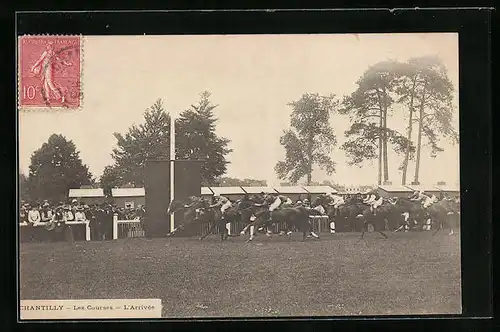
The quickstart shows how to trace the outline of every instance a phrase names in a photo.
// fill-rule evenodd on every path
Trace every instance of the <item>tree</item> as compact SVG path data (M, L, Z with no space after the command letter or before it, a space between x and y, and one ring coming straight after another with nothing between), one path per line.
M450 138L454 144L458 143L458 134L454 129L452 125L453 105L452 107L453 92L454 88L448 76L446 68L442 62L438 57L423 57L409 60L411 64L419 74L420 78L419 88L416 89L415 94L417 101L416 108L418 112L415 120L418 124L418 129L416 159L414 182L419 184L419 175L422 141L424 135L427 139L427 143L431 149L431 157L435 158L438 153L444 150L438 145L440 136Z
M201 176L203 185L212 185L216 183L216 178L226 173L228 161L226 159L226 155L233 151L227 147L231 140L218 136L215 131L217 119L214 115L213 111L217 106L210 103L210 93L206 91L200 94L200 99L197 105L191 105L190 109L183 111L176 123L176 151L178 159L205 160L201 167Z
M100 183L106 196L111 196L111 188L121 187L125 184L124 175L120 168L115 165L110 166L106 166L100 178Z
M20 169L19 172L19 177L18 181L19 185L19 199L22 200L29 200L29 198L27 194L28 192L28 179L25 175Z
M146 159L170 159L170 125L171 117L165 110L161 98L144 112L144 124L132 125L126 134L114 133L118 146L112 150L112 155L115 164L106 167L100 179L101 185L107 193L112 188L126 185L139 186L144 186L144 168ZM217 106L211 105L208 92L203 92L199 104L181 113L180 117L176 121L176 159L197 160L201 159L205 161L202 165L201 174L204 185L213 184L216 178L225 173L227 162L225 157L231 150L227 148L229 140L219 137L215 133L215 124L217 120L213 114L213 109Z
M263 180L247 179L243 179L243 180L235 178L227 177L222 177L217 179L217 185L222 187L237 186L265 186L267 185L267 181Z
M413 58L409 60L400 74L402 78L400 85L397 91L400 96L399 101L408 107L408 115L407 137L408 141L412 140L413 125L416 121L418 127L416 157L416 164L414 182L418 183L418 177L420 162L422 141L422 137L425 136L428 144L431 148L431 157L435 157L440 152L444 150L438 146L439 136L446 136L452 138L452 141L458 142L458 135L453 128L451 124L453 107L452 106L452 100L453 86L448 77L445 66L439 58L435 56L425 56L423 57ZM403 164L402 184L406 184L407 169L410 157L407 150Z
M279 161L274 168L280 180L288 179L291 183L296 184L302 177L307 176L307 185L311 183L312 177L313 165L316 164L329 175L335 171L335 162L331 160L329 155L336 143L336 137L329 123L331 113L337 108L338 104L334 95L326 96L321 96L317 94L312 94L306 93L297 101L287 104L292 107L291 122L291 129L285 130L284 135L280 137L280 142L284 147L286 152L285 161Z
M348 139L342 146L349 158L349 165L360 165L366 160L378 158L378 183L382 185L382 173L385 181L389 181L388 154L388 142L392 145L395 151L400 154L407 150L412 151L415 147L410 143L408 146L406 138L397 131L388 127L387 120L391 114L394 101L394 94L400 78L399 74L401 64L395 61L383 61L369 67L357 82L357 88L351 95L344 97L342 108L338 111L342 114L348 114L352 123L350 128L344 133Z
M64 200L67 196L70 189L93 183L92 175L89 171L87 166L83 164L75 145L71 140L67 140L63 135L52 134L49 138L47 142L43 144L41 148L33 152L29 169L28 187L27 190L29 197L36 200L43 199L54 200Z
M125 135L118 133L113 134L117 140L117 147L112 150L112 156L115 162L114 165L106 167L100 179L101 185L106 191L110 191L110 188L116 187L130 183L139 187L144 185L144 173L145 161L150 158L153 159L158 159L162 158L169 159L170 155L170 116L164 110L162 101L159 98L153 105L144 112L145 123L138 125L133 124Z

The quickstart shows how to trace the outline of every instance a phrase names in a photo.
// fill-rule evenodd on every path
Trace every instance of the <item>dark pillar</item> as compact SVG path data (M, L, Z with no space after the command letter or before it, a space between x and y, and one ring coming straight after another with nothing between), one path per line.
M175 176L175 186L174 191L176 200L184 200L191 196L201 196L201 161L189 160L177 160L175 163L175 170L174 168ZM198 234L200 228L194 225L188 228L183 231L178 233L177 236L192 236ZM177 227L183 222L182 217L182 213L176 213L175 218L175 226Z
M145 166L145 177L144 181L145 187L145 200L146 212L144 222L145 237L163 237L169 232L169 218L166 211L167 211L170 200L170 162L167 160L147 160Z

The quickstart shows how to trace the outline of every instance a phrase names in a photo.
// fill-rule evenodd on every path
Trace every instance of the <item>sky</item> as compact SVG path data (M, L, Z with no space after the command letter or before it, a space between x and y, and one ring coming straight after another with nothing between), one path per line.
M419 56L438 55L444 63L454 87L458 90L458 34L431 33L410 34L261 35L165 36L85 36L83 43L82 87L83 91L83 106L78 110L19 112L19 164L21 171L28 175L31 154L43 144L54 133L62 134L75 143L82 159L95 177L100 177L105 166L112 164L111 151L117 145L113 132L125 133L132 124L143 123L143 112L160 97L167 111L177 114L198 102L201 91L210 91L212 103L219 105L213 112L218 119L216 133L231 140L229 147L235 150L226 157L229 163L226 176L267 180L269 185L277 185L285 180L277 179L274 169L275 164L284 158L284 149L279 143L279 138L289 126L291 110L287 103L300 99L303 93L335 94L339 99L355 90L357 80L370 65L389 59L403 61ZM344 185L376 184L377 179L377 161L363 163L362 167L349 166L344 151L339 148L345 140L344 135L350 124L347 117L334 113L330 121L339 142L330 155L337 164L335 173L329 176L316 167L313 172L313 181L329 180ZM419 181L423 184L434 184L441 180L453 185L459 183L459 147L443 140L441 146L445 151L433 159L428 148L423 148ZM389 176L394 185L400 183L402 174L397 170L403 158L389 150ZM388 126L405 132L406 122L401 111L388 120ZM413 178L414 162L410 162L408 173L410 182ZM454 114L455 125L458 130L458 114ZM458 111L458 91L454 101Z

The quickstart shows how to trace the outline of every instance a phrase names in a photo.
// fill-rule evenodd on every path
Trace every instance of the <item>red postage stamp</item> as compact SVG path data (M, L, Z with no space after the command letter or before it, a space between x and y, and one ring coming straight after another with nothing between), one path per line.
M81 88L81 63L82 49L81 36L23 36L19 38L18 61L18 104L21 109L39 108L61 108L76 109L80 107L82 95Z

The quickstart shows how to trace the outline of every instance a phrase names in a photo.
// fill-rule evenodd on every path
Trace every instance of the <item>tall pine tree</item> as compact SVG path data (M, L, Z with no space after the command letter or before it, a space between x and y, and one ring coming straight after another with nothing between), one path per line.
M369 67L357 82L357 89L350 95L345 97L343 101L343 107L339 112L349 115L352 122L350 128L344 133L348 139L342 147L350 158L349 165L360 165L363 161L378 158L378 184L382 184L382 175L384 182L389 180L388 143L392 144L395 152L402 153L407 150L414 150L413 144L409 144L407 139L397 131L388 126L388 118L390 117L394 101L395 90L399 82L400 63L393 61L383 61Z
M114 135L117 140L117 146L112 153L115 164L106 167L100 179L101 185L109 195L111 188L127 185L144 186L144 167L146 159L170 159L170 124L171 118L164 108L161 100L157 100L154 105L144 112L144 124L131 126L125 135L115 133ZM203 92L198 104L183 112L176 121L176 159L199 160L204 160L201 172L202 178L205 185L212 185L216 179L225 173L227 163L225 156L233 150L226 148L230 140L216 136L215 132L217 119L214 117L213 110L217 105L211 105L209 92Z
M201 175L203 185L213 185L217 183L217 178L226 173L228 162L225 157L233 150L228 148L230 140L224 137L220 137L215 133L217 119L212 111L218 106L212 104L210 100L210 93L206 91L201 93L199 102L195 105L191 105L190 109L186 110L180 114L180 116L176 123L176 149L177 159L204 160L201 167Z

